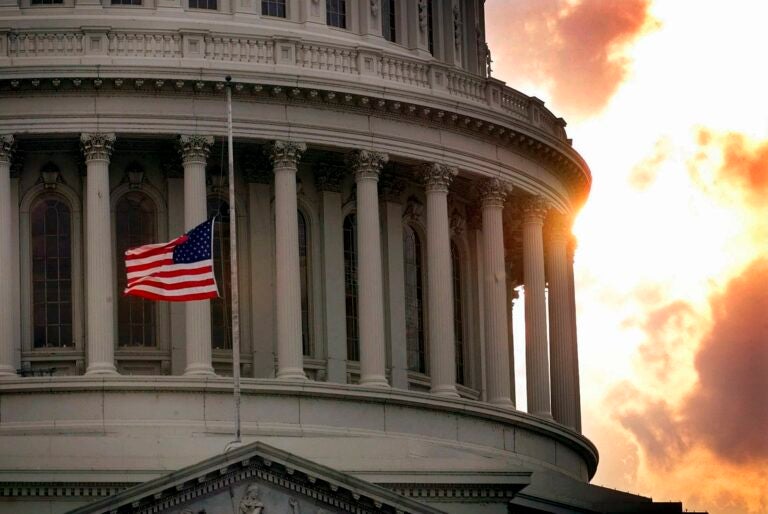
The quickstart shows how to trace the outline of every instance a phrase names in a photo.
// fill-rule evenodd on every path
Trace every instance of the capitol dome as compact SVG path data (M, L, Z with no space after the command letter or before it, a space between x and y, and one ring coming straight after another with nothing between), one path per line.
M450 512L454 513L629 512L651 505L648 499L589 485L598 463L597 448L581 434L571 221L590 189L590 169L566 136L565 123L540 102L493 78L481 0L0 0L0 313L0 512L242 512ZM216 213L213 258L221 299L183 303L154 302L124 295L126 248L173 239ZM243 447L224 452L234 433L231 291L239 291ZM516 408L511 326L513 307L525 311L527 413ZM232 92L236 202L228 202L226 88ZM238 284L230 281L229 223L236 215ZM522 286L525 301L513 302Z

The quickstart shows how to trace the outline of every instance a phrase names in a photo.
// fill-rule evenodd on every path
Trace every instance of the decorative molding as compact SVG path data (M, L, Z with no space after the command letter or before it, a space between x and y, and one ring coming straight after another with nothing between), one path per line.
M450 223L450 232L453 237L461 237L465 230L467 224L467 220L461 214L458 210L454 209L450 215L449 221Z
M16 149L16 140L12 134L7 134L3 135L0 135L0 162L4 162L9 164L13 161L13 157Z
M375 19L378 15L379 11L379 0L370 0L370 8L371 16Z
M37 183L42 183L45 189L55 189L59 183L63 181L59 167L54 162L48 162L42 166L40 170L40 177Z
M517 484L507 485L467 484L445 484L423 483L400 483L398 484L386 484L391 490L405 497L424 499L437 499L448 502L459 502L466 501L475 503L484 500L506 501L513 498L523 486Z
M438 191L447 193L450 185L453 180L458 174L458 168L437 163L428 163L421 166L419 170L419 174L427 192Z
M327 191L340 193L342 190L342 185L347 173L346 169L342 166L325 163L319 163L314 170L315 186L320 191Z
M137 162L133 160L126 168L124 174L124 182L128 183L130 189L140 189L145 179L145 172L142 166Z
M425 210L424 205L414 196L410 196L407 201L403 213L403 221L407 223L423 223L424 212Z
M368 150L357 150L347 154L346 159L348 164L355 174L355 180L370 179L378 180L380 174L384 165L388 162L389 157L386 153Z
M483 207L490 206L502 207L511 188L507 182L497 178L486 178L488 179L481 180L478 185L478 190Z
M422 33L426 33L428 26L428 13L427 0L418 0L418 10L419 24L419 28Z
M276 140L271 143L268 152L273 164L274 170L288 168L296 169L301 158L307 147L305 143L299 142Z
M530 223L530 222L543 223L551 207L550 201L541 196L536 195L522 199L520 202L520 208L523 215L523 221Z
M178 150L182 160L183 164L190 162L206 163L207 159L210 154L210 149L214 142L214 136L192 135L179 135L178 140Z
M78 497L101 498L114 495L136 484L129 482L111 482L103 483L75 482L0 482L0 497L35 497L39 498L62 497Z
M86 162L94 160L104 160L109 161L111 154L113 150L116 137L114 133L82 133L80 138L82 151Z
M554 241L566 243L571 235L571 227L572 221L569 216L553 210L550 213L546 220L545 229L545 233L549 241Z
M462 24L460 8L458 4L454 3L453 6L453 18L454 38L454 42L456 50L459 50L461 46L462 32Z

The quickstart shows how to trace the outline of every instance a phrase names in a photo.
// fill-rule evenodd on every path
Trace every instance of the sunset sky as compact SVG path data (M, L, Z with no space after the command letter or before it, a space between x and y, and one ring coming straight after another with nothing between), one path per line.
M594 483L646 495L660 501L684 501L684 507L719 514L768 513L768 64L768 0L486 0L487 29L494 60L494 76L515 88L546 101L547 106L568 121L567 133L593 170L591 197L578 216L574 229L579 242L575 263L584 432L599 448L602 457ZM518 405L525 406L523 369L518 370ZM523 335L516 333L516 364L522 365Z

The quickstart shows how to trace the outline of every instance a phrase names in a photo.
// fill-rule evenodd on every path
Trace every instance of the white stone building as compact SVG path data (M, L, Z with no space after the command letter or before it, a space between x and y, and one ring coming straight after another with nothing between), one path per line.
M595 446L581 434L570 218L587 197L591 180L588 167L566 138L565 123L542 104L491 77L482 0L0 0L0 512L265 512L679 512L679 507L589 485L599 460ZM123 297L125 248L171 239L218 212L215 258L222 300L170 304ZM223 455L233 428L228 257L225 80L229 74L233 83L244 440L258 443ZM528 413L515 409L511 312L518 285L525 289L526 362Z

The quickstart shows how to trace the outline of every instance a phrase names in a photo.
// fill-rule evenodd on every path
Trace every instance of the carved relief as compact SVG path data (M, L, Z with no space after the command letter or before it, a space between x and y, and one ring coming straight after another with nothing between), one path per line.
M264 505L260 498L260 492L258 484L252 484L247 487L244 497L240 501L238 508L238 514L266 514L264 510Z
M460 237L463 233L465 229L466 225L466 219L462 216L458 210L453 210L450 216L450 232L453 237Z
M86 161L98 159L101 160L109 160L116 138L114 133L81 133L81 143L82 151Z
M521 202L521 210L523 214L524 221L529 222L543 222L551 206L548 200L540 196L534 196L523 199Z
M458 51L461 45L462 29L462 24L460 8L458 4L453 4L453 17L454 35L454 39L455 47Z
M180 135L178 141L178 150L183 162L196 161L205 163L210 153L210 148L213 144L214 140L213 136L189 135Z
M440 191L447 192L450 185L454 178L458 173L458 168L437 163L430 163L421 166L420 175L427 191Z
M2 135L0 138L0 161L3 161L7 163L11 162L15 149L16 145L15 140L13 135Z
M379 7L378 3L379 4L378 0L370 0L370 6L371 16L375 18L378 16Z
M280 168L287 167L296 168L301 157L306 150L306 144L301 142L285 141L274 141L269 148L269 154L272 160L274 168Z
M419 27L421 32L426 33L428 26L428 15L427 0L418 0L418 7Z
M478 187L481 200L484 206L491 205L502 207L510 189L509 184L497 178L490 178L481 181Z
M406 222L413 222L418 223L422 222L422 220L424 213L424 206L414 195L408 198L403 214L403 220Z
M366 150L358 150L347 154L347 162L354 172L356 180L367 178L372 178L377 179L383 167L389 160L388 154L381 152Z

